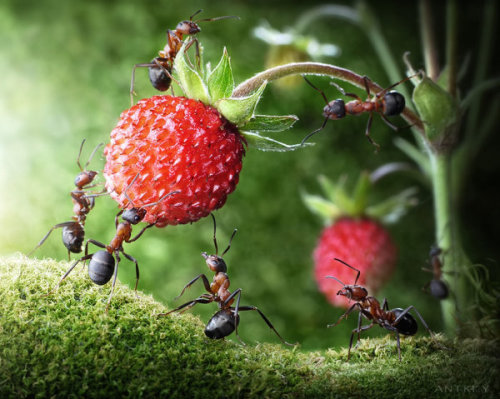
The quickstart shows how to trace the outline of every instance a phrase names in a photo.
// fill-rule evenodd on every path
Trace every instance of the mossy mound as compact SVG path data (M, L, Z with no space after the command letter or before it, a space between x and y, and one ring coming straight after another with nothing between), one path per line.
M20 255L0 259L0 397L165 397L216 398L249 397L281 398L364 397L402 398L415 397L437 398L478 397L498 397L498 344L480 340L453 342L438 338L448 349L443 351L432 339L425 337L404 339L401 346L403 362L398 361L394 339L389 336L379 339L364 339L354 352L350 362L345 362L347 350L302 353L299 348L291 349L275 344L252 344L242 346L231 341L211 341L203 333L204 324L196 317L188 313L159 318L154 315L165 311L165 306L144 295L137 299L131 289L118 282L109 313L104 312L110 286L94 286L85 274L76 269L53 295L45 296L68 267L68 263L49 260L32 260Z

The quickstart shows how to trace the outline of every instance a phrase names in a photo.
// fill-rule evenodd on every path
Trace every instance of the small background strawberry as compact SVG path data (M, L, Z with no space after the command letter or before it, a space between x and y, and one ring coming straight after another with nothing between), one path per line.
M397 249L388 232L380 221L395 222L413 202L414 189L406 190L396 196L376 205L366 206L366 200L371 183L368 174L362 173L352 196L348 196L344 188L344 179L334 184L324 177L320 177L320 182L329 199L304 193L303 197L305 202L310 209L322 217L326 225L321 234L313 254L314 264L314 275L320 291L325 295L329 302L336 306L348 308L351 304L345 297L336 295L341 288L339 283L333 279L325 278L333 275L345 284L353 284L357 273L333 258L339 258L359 270L360 274L357 284L365 286L370 295L375 295L379 290L390 278L396 266L397 254Z

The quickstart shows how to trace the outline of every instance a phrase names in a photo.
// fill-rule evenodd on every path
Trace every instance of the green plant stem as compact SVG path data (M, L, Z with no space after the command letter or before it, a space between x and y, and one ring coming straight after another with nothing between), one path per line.
M458 230L457 213L455 208L456 204L452 197L453 192L451 174L451 157L449 153L431 152L430 156L431 166L431 177L433 186L436 232L435 240L438 247L442 249L444 261L442 270L450 289L451 294L448 299L441 301L441 306L445 330L448 335L453 336L457 334L459 325L466 321L464 311L470 298L469 291L467 287L467 274L466 269L471 266L464 254L460 241Z
M262 85L263 81L273 81L287 76L299 74L303 75L306 74L328 76L346 81L360 88L365 88L364 77L346 69L327 64L312 62L302 62L300 63L293 63L282 65L268 69L243 82L236 87L233 92L232 97L244 97L249 95ZM413 125L412 127L423 136L424 132L424 127L422 122L417 115L406 107L401 116L409 123ZM383 90L383 87L369 80L369 87L371 92L376 94Z

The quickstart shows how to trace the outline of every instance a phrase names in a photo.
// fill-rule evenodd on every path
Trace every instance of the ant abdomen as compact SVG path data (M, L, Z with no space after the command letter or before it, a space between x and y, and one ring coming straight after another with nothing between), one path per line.
M63 227L62 232L62 240L64 245L70 252L75 253L80 253L82 250L82 246L84 239L85 232L84 231L84 227L79 223L75 222Z
M171 73L171 69L168 65L168 59L159 57L152 60L151 63L156 65L155 61L158 61L163 67L163 68L157 65L148 67L150 81L154 88L160 91L165 91L169 89L172 80L171 75L169 76L166 71Z
M405 99L403 95L396 91L391 91L384 95L384 115L389 116L393 116L401 114L405 108Z
M108 251L104 250L99 250L94 254L90 260L88 267L88 273L91 281L98 285L103 285L107 283L111 278L113 274L115 264L115 260L113 256Z
M438 280L434 279L430 281L428 289L429 289L430 294L434 297L438 299L445 299L447 298L449 294L448 289L445 283L441 280Z
M399 320L399 322L393 326L396 327L398 332L404 335L408 335L410 336L415 335L418 330L418 325L416 321L411 314L407 313ZM404 311L402 308L396 308L389 311L395 314L396 320L400 314Z
M239 323L239 314L236 319L234 313L233 309L227 308L229 309L223 309L217 312L209 321L205 329L206 336L212 339L221 339L231 334Z

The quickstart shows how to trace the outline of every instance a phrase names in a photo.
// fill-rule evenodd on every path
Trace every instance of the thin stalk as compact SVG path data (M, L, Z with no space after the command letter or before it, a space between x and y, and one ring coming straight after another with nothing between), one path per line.
M243 82L235 88L232 94L233 98L248 96L261 86L264 81L272 81L292 75L319 75L332 77L346 81L360 88L365 88L364 77L346 69L327 64L312 62L303 62L299 63L291 63L274 67L262 72ZM422 122L417 115L406 107L401 116L409 123L413 125L412 128L419 133L421 137L425 138L424 133L424 127ZM369 86L371 93L377 94L385 88L369 80Z
M457 73L457 7L456 0L448 0L446 12L447 25L446 38L446 63L448 70L448 91L452 97L456 97Z
M436 81L439 74L438 54L436 46L436 42L432 20L432 12L430 2L429 0L420 0L419 5L421 30L425 64L427 76L434 81Z

